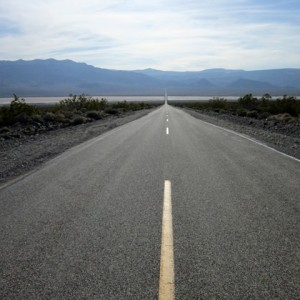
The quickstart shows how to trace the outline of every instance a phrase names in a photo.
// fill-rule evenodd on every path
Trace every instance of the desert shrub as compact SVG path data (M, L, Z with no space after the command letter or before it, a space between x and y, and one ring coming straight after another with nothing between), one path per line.
M32 120L35 122L39 123L43 123L44 121L41 115L39 114L35 114L33 115L32 116Z
M257 101L256 110L260 112L269 112L273 101L271 95L267 94L265 94Z
M2 126L6 125L10 125L16 122L25 122L29 121L29 117L38 112L38 109L35 107L26 103L24 99L19 98L18 96L14 95L14 99L11 102L9 106L5 107L1 107L0 114L0 123Z
M4 126L5 124L4 117L3 119L2 111L0 111L0 126Z
M104 110L107 106L107 100L103 98L100 99L96 98L89 97L89 98L84 95L76 96L78 95L70 95L72 96L68 98L60 101L58 105L60 109L67 110L75 110L85 112L89 110Z
M251 94L246 94L238 99L238 101L226 101L226 99L220 98L215 98L208 101L190 102L180 102L175 104L176 106L181 107L185 107L193 109L205 111L226 112L231 113L235 115L242 116L247 116L255 118L263 119L269 117L269 115L274 115L286 113L290 114L293 117L300 117L300 101L296 97L290 96L284 96L275 100L272 99L271 95L267 94L264 95L259 99L255 97Z
M256 111L249 111L246 113L247 117L254 118L258 118L258 112Z
M118 109L112 108L113 107L105 109L105 113L113 115L115 115L119 114L119 113Z
M26 113L29 117L30 116L36 112L38 110L34 106L27 104L23 98L20 98L14 94L14 100L11 101L9 109L12 115L15 116L16 116L22 113Z
M210 108L216 111L219 111L221 109L226 109L228 105L228 103L226 99L222 98L216 98L209 100L208 105Z
M7 133L11 131L9 127L3 126L5 127L1 127L0 130L0 134L5 133Z
M263 113L259 113L258 118L259 119L263 120L261 119L267 119L270 115L270 113L266 112L261 112Z
M290 96L286 96L286 95L281 99L277 99L273 104L271 108L273 114L280 114L287 113L291 115L292 116L296 117L299 115L300 111L300 101L295 98L296 97Z
M247 116L247 111L243 109L237 109L236 114L241 117L243 117Z
M89 111L86 113L86 117L96 120L98 120L102 118L102 114L100 112L96 111Z
M0 125L3 126L11 125L13 122L13 117L11 113L10 112L8 107L1 107L0 110Z
M152 105L147 103L141 102L127 102L125 99L124 101L115 103L112 106L112 108L118 109L126 112L127 111L135 111L150 108L154 106Z
M279 114L271 116L269 119L277 121L286 122L292 122L296 120L297 119L291 116L291 115L287 113L282 113L284 114Z
M23 124L27 124L32 122L32 118L25 112L21 112L21 113L15 116L13 120L15 124L16 123L19 122Z
M88 110L103 110L107 107L108 103L106 99L102 98L100 100L96 98L97 99L89 98L89 100L85 108Z
M240 107L249 110L255 110L257 106L258 102L258 99L252 96L254 95L250 94L246 94L245 96L241 97L238 99L238 103Z
M85 118L81 116L77 116L72 122L72 125L78 125L82 124L86 122L86 118Z
M75 112L73 111L61 111L61 112L65 117L65 118L69 119L73 119L75 114Z
M46 112L43 117L45 121L50 122L54 122L56 118L56 115L52 112Z
M64 123L66 123L66 119L65 115L59 112L58 111L55 115L55 122Z
M219 109L219 113L222 114L226 114L228 111L229 110L223 109Z

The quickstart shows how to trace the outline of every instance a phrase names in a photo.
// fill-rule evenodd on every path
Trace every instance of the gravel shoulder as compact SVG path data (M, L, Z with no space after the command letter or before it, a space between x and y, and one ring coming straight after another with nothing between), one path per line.
M101 120L90 123L47 131L39 134L32 135L28 135L15 129L8 139L0 136L0 186L19 176L24 175L46 162L70 148L102 134L112 129L142 117L155 109L148 109L146 110L123 113L117 116L109 116Z
M240 133L246 135L271 147L279 151L294 157L300 160L300 123L292 123L278 122L263 120L259 120L247 117L240 117L231 115L212 112L200 112L190 109L183 109L188 113L196 118Z

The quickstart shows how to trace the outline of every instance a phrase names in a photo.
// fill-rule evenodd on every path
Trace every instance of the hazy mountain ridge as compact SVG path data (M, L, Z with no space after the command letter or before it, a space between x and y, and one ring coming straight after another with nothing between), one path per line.
M0 61L0 97L10 96L14 93L20 96L61 96L70 94L109 95L163 95L165 87L170 95L210 95L214 96L221 95L239 95L251 92L255 94L267 93L280 95L284 94L295 95L300 94L300 69L280 69L251 71L219 69L210 69L197 72L186 71L188 72L164 71L152 69L129 71L112 70L99 68L83 63L79 63L69 60L62 60L49 59L26 61L22 60L12 61Z
M192 81L202 79L206 79L215 85L227 86L231 84L231 83L240 79L245 79L249 80L266 82L276 87L285 87L287 86L296 88L300 88L300 69L294 69L290 68L282 69L260 70L250 71L241 70L237 70L223 69L220 68L216 69L210 69L199 71L176 72L162 71L150 69L141 70L135 71L140 73L152 76L159 79L165 79L172 78L173 80L177 80Z

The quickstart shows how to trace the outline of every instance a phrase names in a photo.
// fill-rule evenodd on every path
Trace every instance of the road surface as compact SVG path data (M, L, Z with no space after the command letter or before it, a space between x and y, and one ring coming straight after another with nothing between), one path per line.
M30 174L0 189L0 299L158 299L161 282L161 260L166 262L167 268L175 277L173 288L176 299L300 299L300 226L299 200L300 190L300 162L232 132L227 131L194 118L181 110L165 105L148 115L69 150ZM172 231L164 242L163 223L171 220ZM167 197L170 201L170 209L166 208L168 216L162 222L164 202ZM169 248L163 254L162 244Z

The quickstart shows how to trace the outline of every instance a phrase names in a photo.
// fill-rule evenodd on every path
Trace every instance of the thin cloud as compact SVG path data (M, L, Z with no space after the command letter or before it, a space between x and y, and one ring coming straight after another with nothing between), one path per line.
M300 23L299 19L300 5L297 1L267 0L263 2L256 0L155 0L151 1L133 0L57 0L47 1L29 0L25 2L20 0L2 0L0 4L0 37L1 48L0 55L1 59L30 59L41 58L72 59L76 61L83 61L99 67L119 69L140 69L149 67L168 70L198 70L217 67L244 69L254 69L288 67L300 67Z

